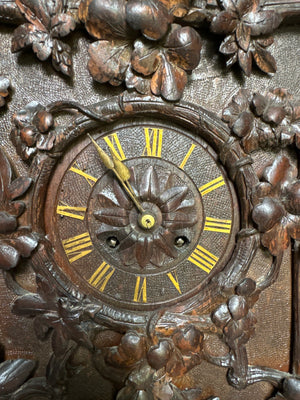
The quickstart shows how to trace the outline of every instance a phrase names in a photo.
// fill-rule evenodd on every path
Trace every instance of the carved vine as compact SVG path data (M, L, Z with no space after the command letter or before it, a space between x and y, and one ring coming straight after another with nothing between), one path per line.
M98 40L90 44L88 68L93 78L100 83L107 82L113 85L120 85L123 81L128 89L134 89L143 94L151 93L171 101L179 100L187 82L188 74L196 68L200 60L201 39L198 31L209 25L210 32L225 36L218 50L227 57L227 67L237 63L248 77L251 73L253 61L264 73L274 73L276 69L276 61L267 49L273 42L273 38L269 35L276 30L286 16L300 14L299 2L259 0L171 0L104 0L100 2L96 0L57 0L50 2L39 2L35 0L0 0L0 21L21 25L13 32L12 51L16 52L30 46L38 58L43 61L51 57L53 67L67 76L72 76L71 46L60 39L69 35L81 21L90 35Z

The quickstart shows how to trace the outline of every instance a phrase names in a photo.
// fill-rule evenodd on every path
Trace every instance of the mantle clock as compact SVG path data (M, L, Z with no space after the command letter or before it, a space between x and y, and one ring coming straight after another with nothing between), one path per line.
M300 0L264 0L0 0L0 119L1 123L0 150L0 399L5 400L251 400L300 400L300 186L299 159L300 137L300 37L299 32Z

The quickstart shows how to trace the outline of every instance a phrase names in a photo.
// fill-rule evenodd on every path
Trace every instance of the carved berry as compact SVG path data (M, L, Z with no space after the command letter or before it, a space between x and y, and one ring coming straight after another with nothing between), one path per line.
M151 347L147 355L148 362L150 366L157 370L165 366L169 360L171 355L172 349L170 342L166 340L161 340L157 346L155 346Z
M295 215L300 215L300 181L297 181L290 185L287 189L287 193L285 198L284 201L285 206L288 212Z
M248 306L245 298L244 297L235 295L230 298L228 302L228 307L233 319L235 320L239 320L246 316L248 312Z
M26 145L30 147L35 145L37 138L37 132L34 126L27 126L20 131L20 135L21 139Z
M52 114L46 111L41 111L37 113L37 126L39 131L43 133L47 132L53 125L53 118Z
M289 379L285 379L283 382L283 386L282 395L283 393L285 399L290 400L300 400L300 379L295 378L291 378Z
M195 351L202 342L203 338L203 334L197 329L192 325L182 331L179 332L174 335L173 340L176 346L180 349L182 353L186 353Z
M119 346L119 352L129 358L138 360L141 359L144 353L145 347L144 337L141 336L134 332L128 332L122 337L121 342Z

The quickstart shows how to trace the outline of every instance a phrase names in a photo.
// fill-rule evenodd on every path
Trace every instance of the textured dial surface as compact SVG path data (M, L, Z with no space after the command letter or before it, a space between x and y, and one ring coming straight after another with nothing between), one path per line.
M55 257L64 274L82 291L123 308L149 309L176 302L191 296L204 287L207 281L225 265L234 247L234 238L238 230L237 203L232 186L212 149L199 138L193 137L188 131L157 122L142 122L120 124L104 132L93 132L93 138L108 155L112 154L127 167L130 173L129 188L143 209L143 214L136 206L112 171L104 165L91 141L86 137L67 151L56 169L48 190L45 224L47 235L56 248Z

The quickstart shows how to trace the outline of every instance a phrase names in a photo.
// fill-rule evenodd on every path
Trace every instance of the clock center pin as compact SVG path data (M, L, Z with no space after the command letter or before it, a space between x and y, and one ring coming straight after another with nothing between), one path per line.
M156 223L156 219L154 215L148 211L145 211L145 212L141 214L138 220L139 224L141 228L149 230L154 227L155 223Z

